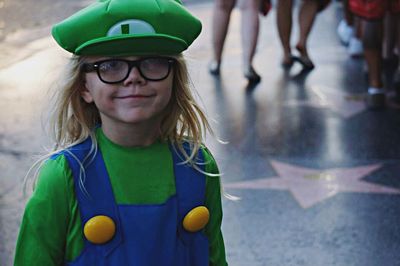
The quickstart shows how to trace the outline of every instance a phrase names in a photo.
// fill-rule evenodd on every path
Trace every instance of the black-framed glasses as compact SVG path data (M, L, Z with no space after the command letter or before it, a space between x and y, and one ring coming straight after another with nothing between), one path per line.
M168 77L172 67L176 61L175 59L166 57L148 57L135 60L130 60L114 58L110 59L103 60L92 63L84 63L81 69L85 72L91 72L96 71L101 81L108 84L114 84L122 82L127 79L133 67L136 67L143 78L150 81L160 81Z

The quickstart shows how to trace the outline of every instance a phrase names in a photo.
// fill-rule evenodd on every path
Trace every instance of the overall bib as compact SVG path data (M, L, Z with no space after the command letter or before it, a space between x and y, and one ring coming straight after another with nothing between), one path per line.
M73 174L76 195L83 227L90 218L100 215L106 215L115 222L115 234L111 240L103 244L94 244L86 239L83 251L75 260L66 264L73 266L106 266L110 265L119 266L205 266L209 265L208 251L209 247L208 241L202 230L192 233L185 230L182 225L182 221L187 213L197 206L204 205L206 180L205 175L186 165L181 163L183 157L174 148L170 147L173 157L174 170L176 187L176 195L171 196L165 203L154 205L132 205L116 204L108 174L100 151L98 151L94 159L89 165L85 165L84 189L79 185L80 166L74 156L82 162L89 151L92 143L90 137L87 140L63 152L68 162ZM203 162L202 152L198 153L198 158ZM204 164L199 164L199 168L204 168Z

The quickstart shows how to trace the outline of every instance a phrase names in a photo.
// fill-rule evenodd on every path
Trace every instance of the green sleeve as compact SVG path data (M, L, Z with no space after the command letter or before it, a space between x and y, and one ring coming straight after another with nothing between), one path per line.
M223 216L222 211L221 197L220 176L207 176L206 183L206 195L205 206L209 209L210 213L210 219L205 229L205 232L208 238L210 246L209 254L210 256L210 266L223 266L227 265L225 251L224 242L221 230L222 216ZM207 148L202 148L206 164L206 172L212 174L220 174L216 163L210 152Z
M66 165L66 161L64 156L59 156L55 160L49 159L41 168L36 187L31 197L26 206L21 225L17 243L14 264L15 266L32 265L65 265L65 260L66 240L68 236L68 228L70 219L71 201L74 195L71 195L71 174L69 169Z

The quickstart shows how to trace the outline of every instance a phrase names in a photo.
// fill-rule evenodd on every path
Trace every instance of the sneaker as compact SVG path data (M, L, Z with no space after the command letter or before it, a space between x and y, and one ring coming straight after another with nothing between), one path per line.
M350 40L353 35L354 31L352 26L348 25L347 22L343 19L342 19L339 24L337 29L337 33L341 42L345 45L347 46L349 44Z
M384 108L385 106L386 99L385 90L381 88L376 88L370 87L367 94L366 101L367 107L370 109L375 110Z
M363 50L363 46L361 40L353 36L350 40L349 42L348 49L348 53L353 57L357 57L362 56L364 51Z
M219 63L215 61L211 61L209 64L209 73L215 76L219 76L220 74L220 63Z

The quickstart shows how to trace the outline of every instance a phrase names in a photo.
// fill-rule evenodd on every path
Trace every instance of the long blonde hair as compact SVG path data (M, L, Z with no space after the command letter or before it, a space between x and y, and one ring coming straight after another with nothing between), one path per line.
M63 75L65 77L64 82L60 83L54 94L54 111L50 117L50 132L54 139L55 143L54 151L67 148L83 141L88 137L94 138L93 131L95 127L101 123L100 115L98 110L95 105L86 103L81 96L81 92L84 88L84 79L82 71L80 71L82 65L85 61L84 57L73 56L70 60ZM195 100L191 91L187 65L182 55L175 56L176 62L174 69L173 87L171 99L165 110L165 116L161 123L160 132L160 140L168 141L180 150L188 162L192 161L198 151L207 132L213 134L211 127L204 113ZM190 155L184 150L182 145L185 141L191 144Z
M83 73L80 69L85 62L85 58L73 55L70 59L53 91L52 100L53 105L49 117L49 132L55 143L51 152L43 157L34 164L28 172L24 182L26 187L27 180L31 171L36 168L34 176L34 186L36 181L40 168L49 157L76 144L81 143L89 137L92 139L92 147L82 162L77 159L81 169L79 181L79 186L85 191L84 185L85 175L85 166L93 159L97 152L97 143L95 135L95 129L101 122L99 111L94 104L85 102L81 96L81 92L85 85ZM161 123L160 132L160 140L170 142L172 147L178 149L183 156L183 163L188 163L198 170L202 171L196 164L197 155L207 132L214 135L210 125L203 111L196 102L192 93L190 80L186 63L182 55L177 55L175 59L172 95L164 113L166 114ZM184 143L189 143L190 147L190 154L183 147ZM209 173L204 173L210 175L216 175Z

